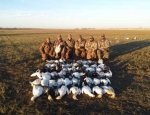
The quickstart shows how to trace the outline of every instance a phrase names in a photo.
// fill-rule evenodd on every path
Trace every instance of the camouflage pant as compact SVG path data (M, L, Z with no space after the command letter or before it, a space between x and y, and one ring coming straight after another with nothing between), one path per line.
M96 51L87 51L87 59L96 59L97 58Z
M44 54L40 54L42 55L42 59L43 61L48 60L49 56L48 54L42 53Z
M46 53L41 53L42 57L42 60L46 60L51 59L55 56L54 52L54 48L52 46L51 49L47 51L44 52Z
M79 48L81 49L76 49L75 52L76 57L79 58L85 58L86 54L86 50L83 48Z
M99 50L101 49L97 50L97 53L98 59L105 59L103 58L108 59L109 59L109 49L103 50Z
M73 58L74 54L74 48L67 48L66 55L66 59L70 59Z

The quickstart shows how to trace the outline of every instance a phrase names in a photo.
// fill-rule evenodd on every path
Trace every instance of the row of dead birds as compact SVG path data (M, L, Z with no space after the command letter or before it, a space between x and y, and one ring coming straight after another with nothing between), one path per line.
M30 82L31 86L33 87L32 91L33 95L30 100L33 101L38 97L46 93L48 96L48 100L50 100L57 99L57 100L61 99L64 95L72 93L73 97L74 100L78 100L77 95L83 94L83 93L88 95L91 97L95 97L100 98L105 94L109 94L107 95L111 98L115 98L115 93L114 89L110 86L107 86L111 84L111 83L109 79L110 78L112 77L112 73L109 67L104 64L102 59L98 60L99 61L83 60L76 60L78 61L72 60L65 60L61 59L57 60L47 60L47 62L43 67L39 69L30 76L33 77L38 77L38 78Z

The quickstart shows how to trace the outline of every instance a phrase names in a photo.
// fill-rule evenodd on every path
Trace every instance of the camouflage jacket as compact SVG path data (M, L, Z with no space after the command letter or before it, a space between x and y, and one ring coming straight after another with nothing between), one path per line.
M96 51L97 49L97 42L95 40L91 42L90 41L86 42L85 47L86 50L89 51Z
M96 43L98 43L98 49L102 48L109 49L110 45L110 41L107 39L103 40L105 41L100 40Z
M79 42L79 41L78 39L75 43L75 49L85 48L86 39L85 41L85 39L81 39L83 40Z
M49 43L44 42L44 44L43 42L39 49L41 53L45 53L48 54L53 46L53 44L51 42Z
M74 48L75 42L72 38L71 40L67 40L66 43L69 48Z
M67 46L66 42L64 40L60 41L59 40L55 40L54 43L54 47L58 47L56 46L61 45L61 47L63 47Z

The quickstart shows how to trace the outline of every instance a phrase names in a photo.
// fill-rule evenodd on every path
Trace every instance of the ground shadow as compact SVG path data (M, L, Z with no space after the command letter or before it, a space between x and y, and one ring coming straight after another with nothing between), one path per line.
M127 63L128 65L129 60L124 61L120 60L115 60L115 58L117 58L119 56L126 55L124 54L130 53L137 50L142 49L142 48L150 46L150 42L148 41L135 41L137 42L133 42L122 44L116 45L111 47L110 50L111 48L110 57L110 62L108 64L110 67L113 73L113 77L111 78L112 86L115 90L117 94L118 95L124 91L125 91L127 87L131 85L134 80L133 79L135 75L133 72L132 74L127 72L128 70ZM113 61L114 60L116 61Z
M128 43L115 45L110 47L110 59L112 60L117 57L123 55L127 53L130 53L136 50L138 50L145 47L150 46L150 42L145 40L146 41L137 41Z

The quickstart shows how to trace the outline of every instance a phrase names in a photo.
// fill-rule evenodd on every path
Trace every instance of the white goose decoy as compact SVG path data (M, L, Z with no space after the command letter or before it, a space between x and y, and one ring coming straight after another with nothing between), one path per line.
M34 101L37 97L41 96L44 92L44 89L40 86L35 85L31 84L33 88L32 91L33 96L31 97L31 101Z
M58 45L55 49L56 56L58 57L58 54L61 50L61 45Z
M103 94L104 94L103 89L98 86L94 86L92 92L93 90L93 94L94 92L98 94L97 98L101 98Z
M110 98L114 99L115 97L115 93L114 89L110 86L101 86L103 89L104 95L105 93L109 95Z
M81 94L81 89L75 86L74 86L70 88L70 94L72 91L73 97L71 97L75 100L78 100L76 96Z
M41 79L35 79L34 81L30 82L29 83L33 85L40 85L41 83Z
M102 82L105 87L108 83L111 84L110 80L108 78L102 79L101 77L100 82L101 84Z
M63 85L62 84L61 88L58 89L59 96L55 98L58 100L62 98L65 94L68 94L69 96L69 91L67 87Z

